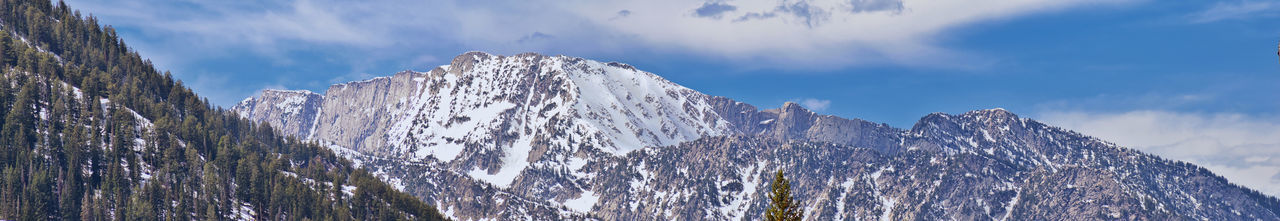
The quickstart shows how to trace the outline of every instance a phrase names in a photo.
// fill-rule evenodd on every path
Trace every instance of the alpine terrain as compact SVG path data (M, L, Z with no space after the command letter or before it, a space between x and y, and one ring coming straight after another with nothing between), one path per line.
M763 109L722 97L703 94L625 64L529 53L509 56L472 52L457 56L451 63L424 72L404 71L391 76L333 85L322 95L305 91L267 90L234 106L233 111L254 121L270 124L280 133L322 144L401 190L441 209L444 215L463 220L495 218L506 220L600 219L605 220L757 220L766 209L768 186L775 170L782 169L792 181L792 193L812 220L870 220L947 219L970 220L1120 219L1157 220L1280 220L1280 200L1232 183L1196 165L1164 159L1019 116L1002 109L978 110L960 114L933 113L920 119L912 128L904 129L867 121L817 114L791 102L774 109Z

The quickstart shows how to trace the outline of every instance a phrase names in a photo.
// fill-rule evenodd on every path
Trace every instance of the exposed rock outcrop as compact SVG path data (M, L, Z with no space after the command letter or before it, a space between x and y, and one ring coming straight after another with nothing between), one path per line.
M232 108L233 112L255 121L268 123L286 135L293 136L302 139L307 138L313 130L323 99L322 95L303 90L275 90L269 89L264 91L256 97L247 98Z

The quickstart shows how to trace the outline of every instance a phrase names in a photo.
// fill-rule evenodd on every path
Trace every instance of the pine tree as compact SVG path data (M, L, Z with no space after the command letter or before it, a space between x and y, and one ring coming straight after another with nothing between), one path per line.
M0 160L6 164L10 164L20 160L14 153L20 154L33 149L35 140L34 124L35 118L33 111L36 103L36 89L34 80L28 80L23 86L15 98L13 103L5 117L4 124L0 128L0 141L5 141L0 145L5 149L0 149L4 154L0 156Z
M86 192L82 194L80 206L81 206L79 216L87 220L91 217L102 217L102 214L97 212L99 208L93 199L92 193Z
M770 206L766 212L765 219L769 221L794 221L803 220L803 212L799 207L798 203L791 198L790 187L789 181L784 176L782 171L778 170L776 174L775 179L772 183L770 196L771 202Z
M62 186L62 190L59 203L60 212L63 220L80 220L81 211L80 205L83 192L81 185L81 176L79 172L79 167L67 167L65 172L63 174L65 177Z
M123 208L129 208L125 212L125 218L129 220L159 220L156 213L154 204L150 198L151 193L145 192L145 187L134 189L135 194L130 197L127 207L120 207Z
M0 31L0 66L14 65L17 57L17 52L12 43L12 39L8 31Z
M23 201L21 210L22 216L21 220L48 220L50 215L54 215L56 205L52 195L53 182L49 173L42 169L36 169L39 171L33 171L32 175L26 188L22 201Z
M0 219L16 219L20 213L18 211L20 195L19 189L21 184L20 175L21 177L20 171L14 167L10 166L4 168L2 172L1 171L3 180L0 180Z

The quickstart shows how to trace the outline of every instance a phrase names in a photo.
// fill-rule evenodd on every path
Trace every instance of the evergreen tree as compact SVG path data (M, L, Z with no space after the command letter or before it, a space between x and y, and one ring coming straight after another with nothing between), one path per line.
M5 117L4 123L0 130L0 140L6 141L2 145L6 148L0 151L6 152L2 160L6 163L11 163L20 160L19 156L7 155L16 152L21 153L34 148L32 146L35 141L34 124L34 106L36 103L36 89L34 80L29 80L23 86L15 98L13 103Z
M0 184L0 211L0 217L11 218L15 218L19 215L18 206L20 205L19 200L21 198L19 190L22 184L18 168L11 166L3 168L3 180Z
M17 55L17 51L14 47L10 34L6 31L0 31L0 65L10 66L15 64Z
M45 0L0 0L0 75L0 220L226 220L235 215L231 210L246 207L253 209L258 219L289 220L355 220L354 212L371 218L401 220L439 220L443 218L433 208L361 171L321 146L285 138L269 127L258 125L224 109L217 108L174 79L171 73L160 71L126 46L113 29L68 8L65 3ZM361 191L357 198L342 193L340 185L350 183ZM362 199L361 204L354 204L352 198ZM285 171L298 176L282 176Z
M78 167L68 167L64 173L65 178L63 178L62 190L59 205L62 220L80 220L81 211L80 210L81 197L83 193L81 186L81 181Z
M792 199L789 182L784 176L781 169L776 172L775 180L772 182L770 196L771 201L770 206L766 212L765 216L765 220L772 221L796 221L803 220L803 212L796 201Z
M26 193L23 197L22 210L23 220L49 220L50 216L54 214L55 202L52 198L52 189L53 183L47 171L34 173L26 188Z
M152 185L147 185L144 187L133 190L137 193L130 197L128 204L128 210L125 215L126 219L131 220L159 220L155 210L155 204L151 198L152 194L146 189L151 189Z

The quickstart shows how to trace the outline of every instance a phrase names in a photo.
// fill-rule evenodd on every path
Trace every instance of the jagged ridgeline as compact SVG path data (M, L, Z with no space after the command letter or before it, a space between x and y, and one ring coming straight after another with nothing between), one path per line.
M283 136L266 124L254 124L199 97L166 72L159 72L151 63L129 49L110 26L102 27L93 16L85 16L61 2L53 3L47 0L3 0L0 4L0 115L0 220L196 220L258 219L265 220L441 220L435 208L396 190L325 148Z
M391 76L333 85L323 92L268 90L231 108L244 117L276 125L280 131L319 142L397 187L439 207L448 216L463 220L495 219L708 220L759 220L769 207L769 184L780 168L792 182L790 192L807 218L819 220L1280 220L1280 200L1234 184L1199 166L1158 157L1030 119L1002 109L977 110L958 114L933 113L923 117L911 128L895 128L885 124L814 113L793 102L763 110L749 104L702 93L625 64L565 56L551 56L529 53L508 56L469 51L427 72L403 71Z

